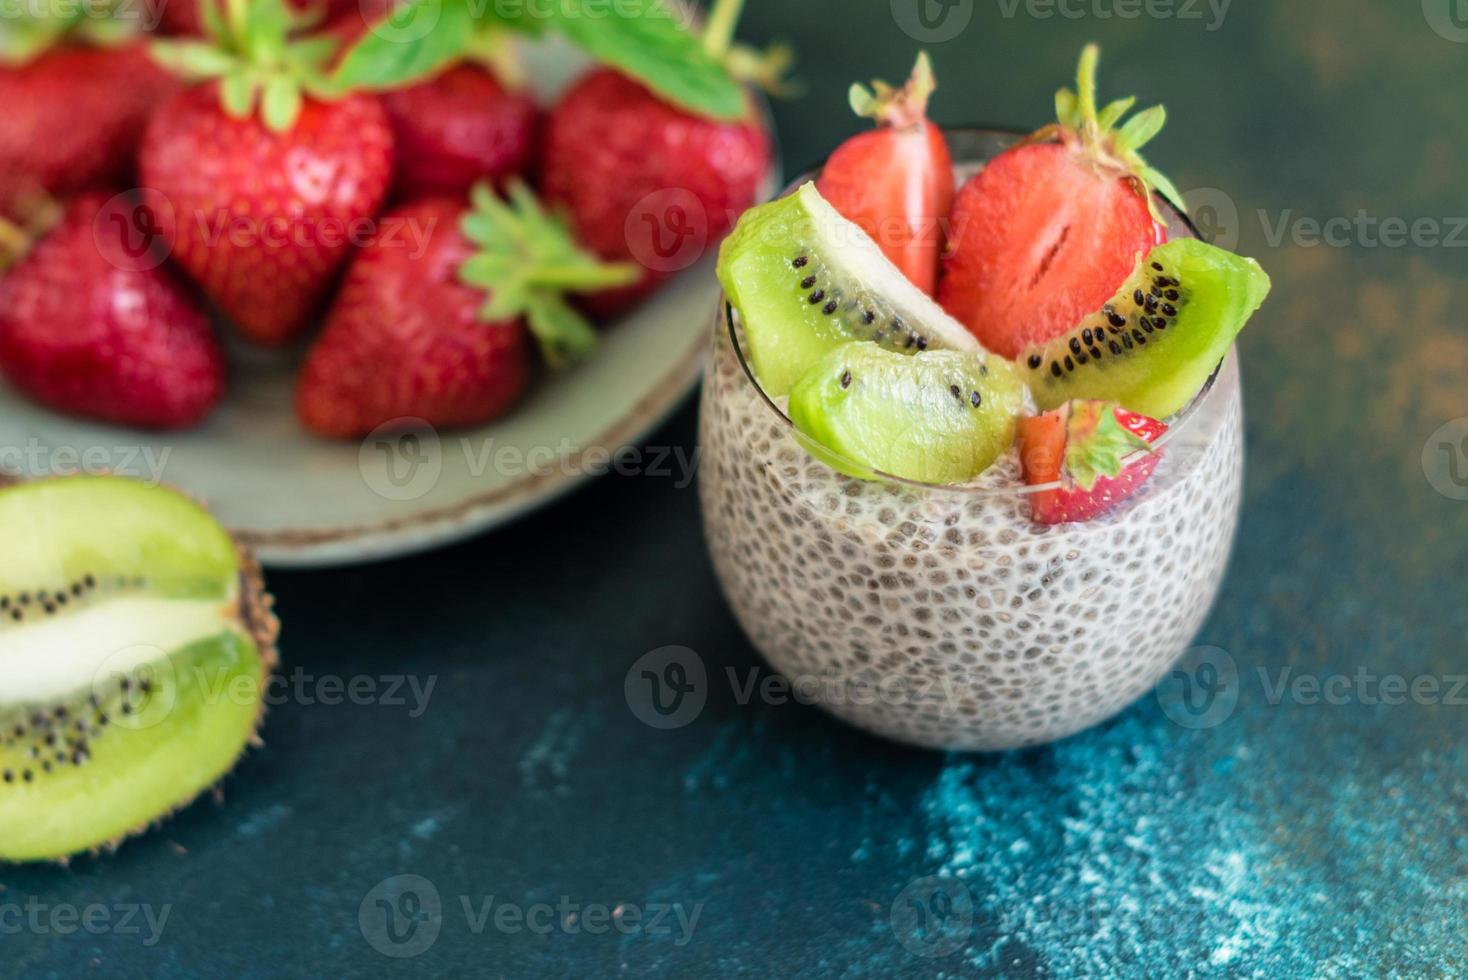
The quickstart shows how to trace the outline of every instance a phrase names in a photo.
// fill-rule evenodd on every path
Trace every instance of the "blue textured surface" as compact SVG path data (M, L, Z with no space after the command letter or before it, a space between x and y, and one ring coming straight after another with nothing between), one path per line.
M58 869L0 870L0 976L447 976L902 976L1461 975L1468 970L1468 779L1463 738L1467 691L1455 691L1468 623L1461 596L1468 507L1421 457L1433 431L1468 412L1468 293L1461 249L1421 244L1385 248L1353 230L1345 247L1311 245L1302 218L1436 218L1463 214L1468 135L1461 108L1468 54L1429 3L1235 3L1218 31L1184 17L1138 19L1037 17L1009 4L972 3L973 22L952 40L929 44L943 85L934 107L941 121L1042 121L1085 39L1103 41L1102 93L1167 99L1173 118L1152 155L1185 189L1226 188L1239 213L1240 248L1274 273L1277 293L1243 341L1250 459L1243 521L1232 570L1199 641L1224 650L1237 675L1237 705L1211 728L1180 726L1150 697L1108 725L1051 748L1000 757L944 757L876 742L795 704L740 703L724 674L758 667L724 606L704 557L694 494L663 478L609 478L515 527L431 556L338 573L275 575L287 667L321 675L435 679L428 705L331 705L294 699L273 709L259 750L223 786L223 804L206 801L115 855ZM852 77L903 72L915 49L882 2L842 5L839 47L824 19L837 5L755 2L748 37L789 36L803 51L807 98L778 108L791 173L853 129L842 94ZM669 644L696 650L712 681L708 705L688 727L664 732L640 723L624 700L624 677L641 655ZM406 937L425 887L373 890L400 874L426 878L443 904L437 939L414 957L390 959L369 941L382 897ZM116 929L67 935L14 917L37 905L168 910L158 941ZM685 927L592 934L587 908L680 906ZM1437 678L1440 703L1384 704L1360 673ZM550 905L555 925L547 935L495 925L492 910L506 903L522 912ZM1313 703L1308 689L1272 696L1301 676L1349 691L1338 703ZM694 431L691 405L653 442L690 447Z

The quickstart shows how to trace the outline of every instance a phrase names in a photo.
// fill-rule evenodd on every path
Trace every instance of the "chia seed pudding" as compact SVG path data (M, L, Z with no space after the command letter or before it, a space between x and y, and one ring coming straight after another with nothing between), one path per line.
M1083 523L1047 525L1032 522L1026 488L1015 448L971 484L946 488L892 480L862 481L839 473L807 451L782 409L761 391L748 367L736 321L720 311L701 400L699 489L706 534L717 576L743 630L771 665L830 712L861 728L903 742L946 750L1004 750L1058 740L1114 716L1153 687L1188 645L1210 609L1227 564L1239 510L1243 465L1242 402L1236 351L1231 351L1209 387L1170 423L1155 473L1142 489L1104 517Z

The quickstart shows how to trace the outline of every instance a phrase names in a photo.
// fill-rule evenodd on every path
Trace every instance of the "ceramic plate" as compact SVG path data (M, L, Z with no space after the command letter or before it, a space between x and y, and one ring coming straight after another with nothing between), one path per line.
M235 350L233 391L208 425L183 434L152 435L69 419L37 407L0 384L0 469L28 477L107 470L169 483L203 499L270 566L324 567L402 555L469 536L512 519L610 468L609 452L629 447L631 465L652 465L656 454L636 448L697 382L720 292L709 257L683 272L647 303L604 331L596 357L562 374L538 378L527 400L509 416L474 431L395 433L357 443L336 444L309 437L293 420L292 397L298 358ZM587 63L568 47L551 44L532 49L527 60L538 93L548 103ZM779 187L778 173L770 174L767 193Z

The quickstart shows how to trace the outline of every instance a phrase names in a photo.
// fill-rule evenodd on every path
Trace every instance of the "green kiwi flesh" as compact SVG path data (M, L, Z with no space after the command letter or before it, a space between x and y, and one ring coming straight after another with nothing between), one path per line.
M972 334L904 276L860 227L841 216L820 194L813 183L806 183L791 195L746 212L721 250L717 274L731 303L738 310L755 372L763 389L773 397L784 395L807 370L834 348L854 340L875 342L891 350L907 353L946 348L978 353L983 350Z
M978 476L1012 445L1018 418L1025 408L1025 388L1010 364L998 356L939 350L904 356L869 342L857 342L833 350L796 383L790 393L789 414L807 446L818 457L846 475L870 479L875 471L928 484L959 484Z
M226 774L255 735L262 712L265 681L275 662L276 627L257 567L202 507L170 490L115 477L74 477L0 487L0 536L6 544L0 579L0 861L56 860L114 845L188 803Z
M1183 409L1202 388L1239 333L1270 292L1270 279L1257 263L1194 239L1180 239L1155 248L1111 301L1063 337L1026 350L1018 357L1040 409L1051 410L1074 399L1116 401L1129 410L1162 420Z

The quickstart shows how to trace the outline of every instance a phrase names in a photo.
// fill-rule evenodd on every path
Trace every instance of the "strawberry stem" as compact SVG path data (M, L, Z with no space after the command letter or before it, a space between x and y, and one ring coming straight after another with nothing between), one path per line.
M1154 221L1165 227L1166 221L1156 200L1159 194L1180 207L1184 205L1180 194L1169 179L1145 160L1139 151L1159 133L1166 121L1166 110L1160 105L1144 110L1123 125L1117 126L1135 103L1135 98L1117 99L1098 114L1096 92L1096 77L1100 48L1094 43L1086 46L1081 55L1076 80L1077 90L1061 89L1055 98L1058 123L1043 128L1030 136L1026 142L1061 141L1099 173L1112 174L1133 181L1146 201Z
M733 40L735 28L742 12L744 0L716 0L705 26L703 37L705 51L716 60L722 60L729 50Z
M591 292L628 284L638 279L638 267L628 264L607 264L579 247L564 224L546 212L525 184L516 181L509 187L508 200L501 199L486 185L476 186L471 194L472 207L461 222L461 231L477 249L458 269L459 280L484 291L486 299L479 316L489 322L522 318L536 338L549 365L554 369L591 352L596 346L596 332L563 297L566 292Z
M895 89L883 80L873 80L871 90L858 83L852 85L849 91L850 106L858 116L875 120L880 125L901 129L920 125L925 121L928 102L937 85L927 52L920 52L909 80L902 88Z

